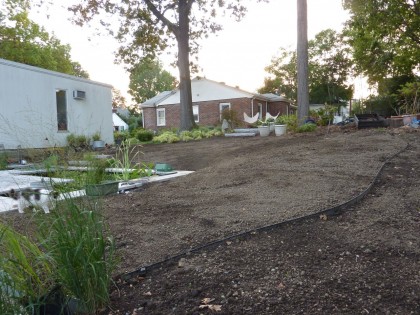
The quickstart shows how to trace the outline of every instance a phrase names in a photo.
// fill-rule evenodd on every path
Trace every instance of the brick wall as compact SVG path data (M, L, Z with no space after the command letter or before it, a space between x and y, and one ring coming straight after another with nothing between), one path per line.
M288 112L288 108L289 104L290 103L278 101L280 102L273 102L269 103L268 108L269 113L274 116L280 113L280 115L285 115L289 113L287 112L291 113L290 109Z
M277 113L286 114L288 103L282 102L277 102L269 103L266 107L266 101L256 100L255 98L252 103L252 99L248 98L241 98L237 99L230 99L210 101L195 103L193 105L199 105L199 120L198 125L204 126L219 125L221 124L220 119L220 111L219 103L231 103L231 109L237 112L239 120L243 122L243 113L245 113L249 116L253 115L251 109L253 103L253 114L255 115L258 111L258 103L262 104L263 117L265 117L267 106L268 108L268 112L273 115L277 115ZM144 108L143 111L145 125L144 128L153 130L169 128L178 128L180 124L180 105L177 104L161 106L157 108L165 108L166 122L166 126L157 126L156 117L156 108Z

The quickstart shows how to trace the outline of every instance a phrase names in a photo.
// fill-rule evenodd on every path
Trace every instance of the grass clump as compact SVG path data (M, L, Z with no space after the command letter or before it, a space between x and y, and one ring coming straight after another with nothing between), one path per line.
M37 313L36 311L42 304L46 303L45 298L53 287L55 278L54 272L55 268L55 262L48 255L41 251L37 244L25 236L0 223L0 314L20 314Z
M115 244L113 239L108 233L103 217L88 199L68 199L48 215L43 215L39 228L43 246L55 263L55 277L65 294L76 299L79 303L79 313L93 314L98 310L110 303L108 293L112 280L111 275L116 266L115 253Z

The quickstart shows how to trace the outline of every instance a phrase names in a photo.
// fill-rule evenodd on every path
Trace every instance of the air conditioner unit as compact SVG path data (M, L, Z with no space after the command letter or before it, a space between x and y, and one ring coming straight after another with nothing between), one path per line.
M74 90L73 93L73 97L74 99L78 99L82 100L86 98L86 92L84 91L78 90Z

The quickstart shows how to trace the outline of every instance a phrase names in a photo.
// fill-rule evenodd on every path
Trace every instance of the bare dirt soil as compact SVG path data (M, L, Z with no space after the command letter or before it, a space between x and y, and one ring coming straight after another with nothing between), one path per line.
M121 259L117 273L124 274L181 253L187 254L152 268L144 275L133 277L126 281L118 277L111 295L111 306L102 314L387 314L420 314L420 132L403 128L390 130L380 129L359 130L334 128L329 131L322 129L314 133L262 138L215 138L195 142L142 146L142 161L170 163L177 170L194 170L193 174L160 183L151 184L129 193L105 197L105 214L116 241ZM189 253L195 247L241 233L286 220L305 216L350 200L366 189L374 179L384 162L387 162L369 194L360 202L338 216L318 216L289 223L269 230L254 232L242 237L229 239L211 247ZM16 214L11 214L15 223L20 220Z

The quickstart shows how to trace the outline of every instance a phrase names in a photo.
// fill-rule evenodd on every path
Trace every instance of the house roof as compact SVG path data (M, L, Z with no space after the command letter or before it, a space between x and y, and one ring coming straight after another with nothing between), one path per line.
M265 101L274 101L273 97L268 97L264 95L247 92L236 87L232 87L227 85L222 82L217 82L205 78L197 77L191 80L192 96L192 102L200 102L216 100L223 100L241 98L253 98ZM180 104L180 89L175 89L177 90L163 92L148 100L141 104L140 107L151 107L175 104ZM281 101L288 101L284 97Z
M67 74L49 70L33 66L15 62L0 58L0 65L16 68L24 69L29 71L41 73L52 76L60 77L91 84L98 85L110 88L112 88L112 85L79 77Z
M176 93L176 90L172 91L165 91L158 94L152 98L148 100L147 100L141 104L141 107L154 107L161 104L163 101L173 94Z
M123 126L128 127L128 125L125 121L120 118L122 117L119 117L117 113L113 113L112 115L113 125L116 126Z

